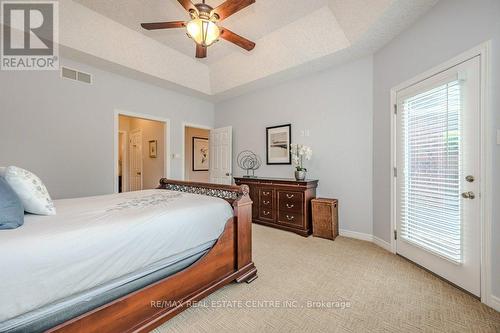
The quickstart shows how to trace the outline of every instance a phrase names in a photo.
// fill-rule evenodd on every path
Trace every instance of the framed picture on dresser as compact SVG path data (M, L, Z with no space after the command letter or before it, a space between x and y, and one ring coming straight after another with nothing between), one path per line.
M291 164L290 143L291 145L291 124L285 124L285 125L266 127L266 162L268 165L287 164Z

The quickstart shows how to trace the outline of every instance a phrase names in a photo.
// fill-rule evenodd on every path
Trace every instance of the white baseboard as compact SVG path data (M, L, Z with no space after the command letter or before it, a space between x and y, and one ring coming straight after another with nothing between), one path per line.
M362 233L348 230L342 229L339 230L339 235L342 236L350 238L352 238L367 241L373 242L373 236L370 234Z
M373 236L373 240L374 244L375 244L390 252L392 252L391 244L382 239L375 236Z
M489 300L489 304L486 305L488 305L497 311L499 311L500 313L500 298L493 295L490 295Z
M372 242L376 245L392 253L391 244L377 237L370 234L363 233L344 229L340 229L339 232L340 236L357 239Z

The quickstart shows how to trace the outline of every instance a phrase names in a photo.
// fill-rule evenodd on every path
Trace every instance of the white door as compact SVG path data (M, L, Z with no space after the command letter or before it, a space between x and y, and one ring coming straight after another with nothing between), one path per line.
M232 184L232 127L225 127L223 128L214 129L210 131L209 167L209 171L210 183L223 184Z
M143 186L143 179L142 175L143 171L142 156L142 131L139 129L130 132L129 147L129 161L130 165L129 169L130 173L129 178L129 191L133 191L142 190Z
M407 88L397 93L397 142L396 196L397 222L397 253L411 260L475 295L480 296L480 200L479 185L481 180L480 169L480 69L479 56L467 61Z

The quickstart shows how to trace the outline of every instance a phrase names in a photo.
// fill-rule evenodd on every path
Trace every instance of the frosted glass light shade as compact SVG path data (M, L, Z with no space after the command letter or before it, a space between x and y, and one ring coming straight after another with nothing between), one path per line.
M190 37L198 44L205 46L209 46L215 42L220 36L220 31L218 26L212 21L198 18L190 21L187 25L187 32Z

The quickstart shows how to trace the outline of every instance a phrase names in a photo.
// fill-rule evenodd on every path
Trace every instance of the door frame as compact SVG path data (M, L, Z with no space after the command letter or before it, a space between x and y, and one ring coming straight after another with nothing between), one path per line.
M407 81L392 88L390 92L391 136L391 164L390 171L391 186L390 190L391 194L391 227L390 231L391 251L396 255L396 242L395 237L397 209L396 200L397 183L395 175L396 161L396 125L396 115L394 106L397 102L397 92L477 56L480 56L480 73L481 77L480 88L480 115L481 119L480 126L480 142L481 148L480 155L481 173L480 194L481 198L480 219L481 274L480 288L481 292L481 302L491 306L493 301L491 290L491 247L492 225L492 151L493 145L491 132L492 114L490 98L491 94L490 63L491 41L487 41Z
M149 114L133 112L128 111L119 109L114 109L114 121L113 140L114 144L113 163L114 176L113 181L113 192L118 194L118 143L119 121L119 117L120 115L156 121L162 122L166 125L164 127L165 133L164 135L165 139L165 148L164 173L168 179L170 178L171 166L170 168L171 162L170 153L171 149L170 124L170 119Z
M118 130L118 136L122 134L126 145L123 150L123 157L124 161L122 161L122 192L128 191L129 178L129 174L128 155L129 155L128 148L128 131L124 131ZM122 148L118 146L118 151ZM118 158L117 160L117 166L118 164ZM118 140L118 145L119 143L119 138Z
M182 125L182 139L181 148L182 154L181 152L182 160L181 180L185 180L186 175L185 172L185 167L186 167L185 163L186 159L185 152L186 146L185 148L186 131L186 127L188 127L200 129L209 130L209 131L213 129L213 127L197 124L187 122L183 122Z

